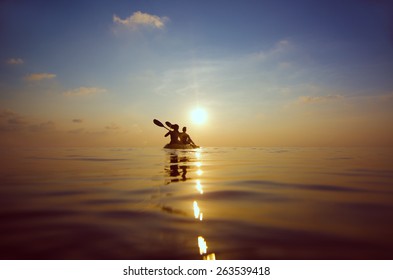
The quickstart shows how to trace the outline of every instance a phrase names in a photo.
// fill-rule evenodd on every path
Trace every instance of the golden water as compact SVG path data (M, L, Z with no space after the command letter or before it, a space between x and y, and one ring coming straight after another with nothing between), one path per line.
M171 151L158 148L109 148L81 149L41 149L1 150L0 189L0 259L393 259L393 149L374 148L207 148L185 151Z

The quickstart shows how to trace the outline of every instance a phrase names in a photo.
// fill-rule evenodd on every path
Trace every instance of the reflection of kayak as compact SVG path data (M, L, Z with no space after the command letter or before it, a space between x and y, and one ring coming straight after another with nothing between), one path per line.
M199 148L199 146L188 144L167 144L163 147L166 149L192 149Z

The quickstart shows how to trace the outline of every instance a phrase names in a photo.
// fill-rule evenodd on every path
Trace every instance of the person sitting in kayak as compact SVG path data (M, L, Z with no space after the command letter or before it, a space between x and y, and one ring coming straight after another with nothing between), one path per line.
M187 128L185 127L183 127L182 129L183 133L182 131L179 136L180 138L181 143L184 144L190 144L194 146L196 146L196 145L190 137L186 132Z
M170 144L179 144L181 143L179 139L180 136L179 127L177 124L175 124L170 127L174 130L172 130L165 134L165 136L166 138L169 134L171 138Z

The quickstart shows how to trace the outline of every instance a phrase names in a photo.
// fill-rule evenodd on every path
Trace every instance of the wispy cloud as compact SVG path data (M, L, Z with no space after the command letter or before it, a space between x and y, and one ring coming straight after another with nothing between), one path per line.
M333 101L336 100L345 98L341 95L326 95L324 96L300 96L298 99L298 103L302 104L317 103Z
M115 15L113 17L113 21L114 23L134 30L138 29L138 27L146 26L155 28L160 29L164 28L164 27L166 23L169 19L168 17L161 17L154 15L153 15L139 11L135 12L130 16L122 20L119 16Z
M379 98L380 100L385 102L386 100L386 102L389 101L393 101L393 92L391 93L379 96Z
M4 132L9 131L19 131L25 128L28 124L28 122L25 117L12 111L7 109L3 109L0 113L0 131Z
M24 117L20 116L16 116L18 115L14 116L10 118L9 117L7 123L10 125L18 125L18 126L22 125L26 125L28 123L26 119Z
M118 124L112 123L104 128L107 128L105 129L112 130L119 130L120 128L120 126L116 125Z
M45 132L54 131L56 130L56 126L54 122L52 121L48 121L46 122L45 122L38 124L31 125L29 128L30 131L37 132Z
M34 118L25 116L15 112L7 109L0 110L0 132L8 132L12 133L25 132L51 132L56 130L56 124L52 121L41 122L37 122Z
M67 131L67 133L74 134L81 134L85 132L85 129L83 128L77 128L79 129L75 129Z
M4 118L7 118L15 115L16 114L12 111L8 109L2 109L4 110L0 111L0 120Z
M6 63L12 65L17 65L22 64L25 62L20 58L11 58L7 60Z
M99 94L104 93L108 90L102 88L94 87L81 87L68 91L64 92L63 95L69 97L88 96L93 96Z
M205 60L201 61L188 62L182 65L165 70L155 77L147 76L145 80L147 86L155 85L153 90L156 94L163 96L186 96L192 94L192 95L206 93L213 87L217 88L220 73L224 73L229 62L225 62L214 60Z
M253 53L253 58L257 59L258 60L266 60L266 59L274 57L287 52L293 48L293 44L288 40L283 39L283 40L278 41L271 49L265 50L260 51L254 54Z
M25 80L30 81L38 81L48 79L52 79L56 77L56 75L55 74L47 73L32 73L34 74L30 74L26 76L25 75Z

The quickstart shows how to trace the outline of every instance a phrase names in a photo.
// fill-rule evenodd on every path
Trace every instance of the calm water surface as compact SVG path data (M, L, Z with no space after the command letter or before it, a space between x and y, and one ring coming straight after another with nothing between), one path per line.
M107 148L93 149L79 148L75 149L40 149L0 150L0 259L7 259L393 259L393 149L306 148L204 148L194 151L171 151L158 148Z

